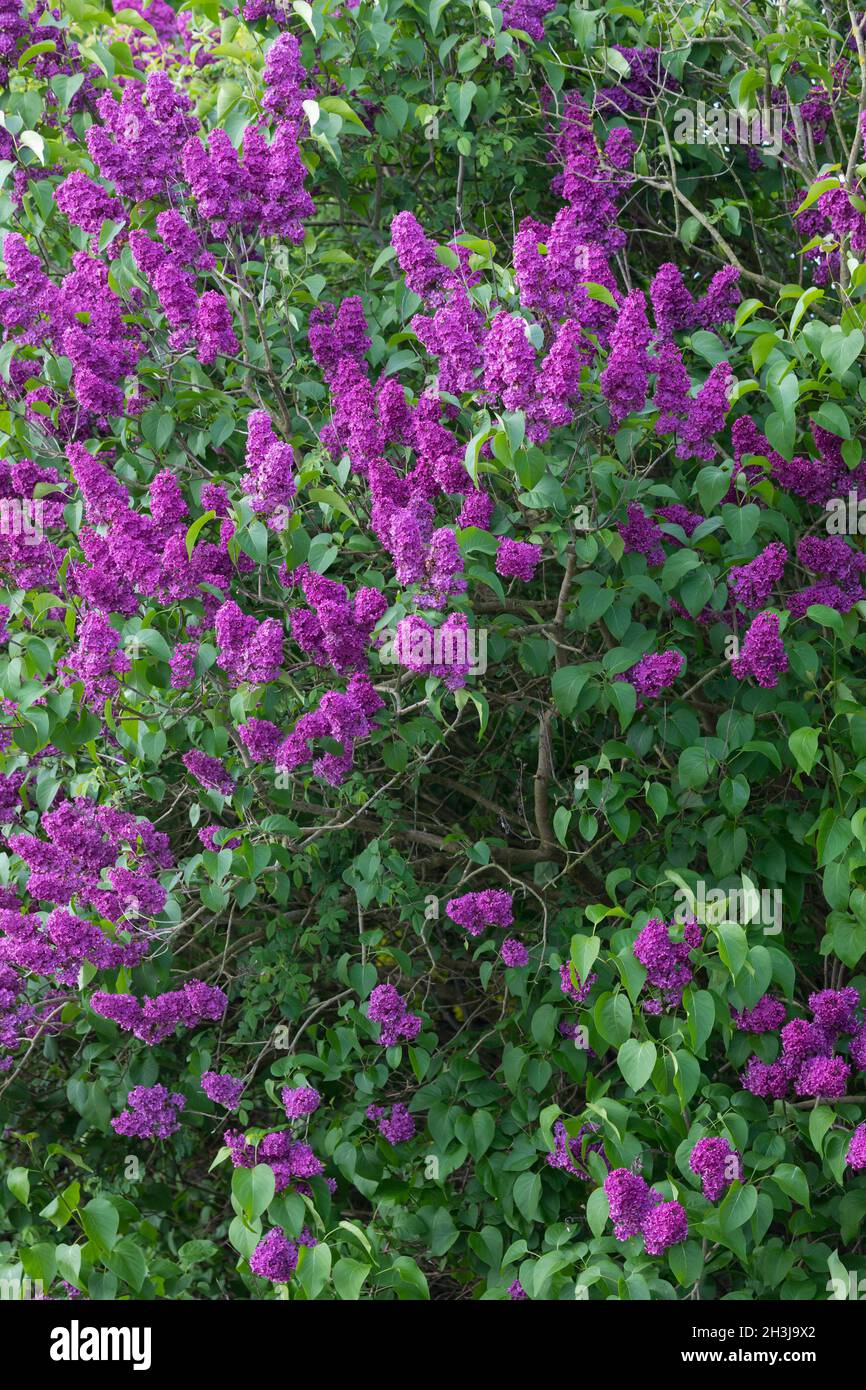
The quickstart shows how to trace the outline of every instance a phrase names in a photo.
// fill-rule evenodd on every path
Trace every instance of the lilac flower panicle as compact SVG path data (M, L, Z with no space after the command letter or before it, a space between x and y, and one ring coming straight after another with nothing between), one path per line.
M461 926L472 936L478 936L489 926L509 927L513 921L512 895L503 890L490 889L477 892L471 892L446 902L446 913L451 920Z
M692 1171L701 1178L703 1195L710 1201L718 1201L726 1189L734 1180L743 1182L743 1170L742 1161L737 1151L731 1147L727 1139L720 1137L712 1137L699 1140L690 1154L689 1165Z
M512 968L518 968L528 965L529 955L527 948L518 938L507 938L500 947L500 957L506 966Z
M416 1130L415 1119L404 1104L398 1102L391 1107L390 1114L382 1106L372 1105L366 1111L367 1118L376 1123L381 1135L393 1145L407 1142L414 1137Z
M604 1190L608 1200L610 1217L614 1225L614 1236L619 1241L624 1241L639 1233L653 1206L653 1194L643 1178L627 1169L615 1169L609 1173L604 1183Z
M740 1031L756 1033L773 1032L780 1028L786 1017L786 1007L783 1001L765 994L752 1009L739 1012L732 1010L736 1028Z
M688 1235L688 1223L685 1209L676 1201L658 1202L648 1214L641 1228L644 1236L646 1253L653 1256L662 1254L669 1248L686 1240Z
M860 1123L854 1131L846 1152L846 1166L857 1172L863 1171L866 1167L866 1123Z
M116 1133L129 1137L146 1138L168 1138L181 1127L176 1112L185 1108L185 1097L177 1093L169 1093L162 1084L149 1087L141 1086L133 1087L128 1096L129 1108L111 1120L111 1124Z
M587 997L591 988L598 976L592 972L583 983L578 975L575 971L574 978L578 981L575 986L572 977L572 968L570 962L564 962L560 967L560 984L562 992L573 1002L577 1004L583 1003Z
M297 1266L299 1253L297 1244L289 1240L281 1229L274 1227L264 1239L260 1241L252 1253L249 1262L252 1273L274 1283L288 1283Z
M313 1113L321 1103L321 1095L315 1088L302 1086L295 1088L282 1088L281 1097L287 1118L291 1120L305 1117Z
M202 1074L201 1081L201 1086L207 1097L231 1112L238 1108L245 1083L227 1073L216 1073L212 1071L207 1071Z

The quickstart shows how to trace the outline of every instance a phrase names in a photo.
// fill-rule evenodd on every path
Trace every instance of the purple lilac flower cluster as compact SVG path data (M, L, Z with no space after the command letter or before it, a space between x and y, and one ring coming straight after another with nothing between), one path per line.
M648 921L638 934L632 949L634 957L647 971L645 986L650 989L651 995L643 1004L644 1012L656 1014L678 1007L685 989L692 981L692 966L688 956L702 945L702 932L696 921L688 919L683 926L681 942L672 941L670 933L675 924L666 924L662 919L654 918Z
M131 1089L128 1098L128 1108L112 1119L111 1124L116 1133L129 1137L163 1139L169 1137L181 1128L177 1113L186 1106L185 1097L178 1093L169 1093L163 1085L158 1084L150 1087L141 1085Z
M238 1109L245 1084L243 1080L234 1077L230 1074L205 1071L201 1077L201 1087L207 1097L230 1112Z
M553 1128L554 1150L547 1155L546 1161L550 1167L565 1171L586 1181L590 1180L591 1176L586 1165L586 1156L591 1152L600 1156L609 1169L602 1142L598 1139L586 1143L587 1137L598 1132L599 1126L593 1122L582 1125L575 1136L569 1136L565 1124L562 1120L555 1120Z
M420 1017L409 1012L402 997L393 985L384 984L375 987L371 994L367 1012L370 1021L381 1024L379 1042L383 1047L398 1046L401 1040L412 1041L421 1030L422 1022Z
M822 1099L839 1099L845 1096L852 1068L866 1069L866 1024L860 1006L860 997L856 988L850 986L840 990L827 989L810 994L808 1002L813 1019L793 1019L781 1028L781 1051L775 1063L765 1063L755 1056L749 1059L742 1081L745 1089L766 1099L783 1099L792 1095ZM835 1051L843 1035L849 1035L848 1050L849 1062Z
M101 991L94 992L90 1001L91 1008L103 1017L108 1018L124 1031L129 1032L149 1046L155 1045L173 1034L178 1027L193 1028L204 1022L215 1022L222 1018L228 1005L227 997L219 987L195 979L180 989L145 998L143 1003L130 994L111 994Z
M365 1112L368 1119L375 1122L381 1135L393 1145L406 1142L414 1137L416 1130L415 1119L404 1104L395 1102L389 1113L386 1108L373 1104Z
M733 1181L743 1182L743 1164L739 1154L724 1137L707 1137L698 1141L692 1150L689 1159L690 1170L701 1178L703 1195L710 1201L718 1201Z
M508 927L514 922L513 914L512 895L504 890L489 889L480 891L467 893L459 897L451 899L446 903L446 913L451 920L463 928L472 936L480 936L488 926Z
M650 1187L640 1175L623 1168L611 1171L603 1184L608 1199L610 1218L614 1225L614 1236L619 1241L624 1241L635 1235L643 1234L646 1253L653 1256L662 1254L669 1248L684 1241L688 1234L688 1223L685 1209L676 1201L664 1201L660 1194Z

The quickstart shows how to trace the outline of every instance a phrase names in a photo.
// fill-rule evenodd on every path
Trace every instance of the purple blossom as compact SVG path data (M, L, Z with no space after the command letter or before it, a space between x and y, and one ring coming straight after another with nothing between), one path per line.
M166 1139L181 1128L177 1112L185 1107L186 1101L183 1095L176 1093L169 1093L163 1085L158 1084L150 1087L142 1086L133 1087L128 1096L128 1109L111 1119L111 1124L116 1133L129 1137Z
M739 1012L732 1010L736 1028L740 1031L755 1033L776 1032L784 1022L786 1014L786 1007L784 1002L769 995L764 995L752 1009Z
M182 756L181 760L189 773L205 788L217 790L224 796L231 796L235 790L236 784L221 761L217 758L206 754L198 750L192 750Z
M619 533L624 543L624 552L641 554L645 555L648 565L655 566L663 564L666 557L661 543L664 538L664 534L653 520L645 514L641 507L635 504L629 504L627 510L627 522L618 524Z
M416 1130L415 1120L404 1104L396 1103L392 1107L389 1115L383 1107L372 1105L366 1111L367 1118L376 1122L380 1133L393 1145L409 1141L414 1137Z
M654 699L681 674L686 661L680 652L670 650L662 653L648 654L627 671L614 678L619 681L626 681L633 686L637 694L636 708L642 708L645 698Z
M794 1084L796 1094L800 1096L812 1096L823 1099L840 1099L846 1094L847 1082L852 1068L840 1057L819 1057L811 1058L803 1064L796 1077Z
M866 1170L866 1123L860 1123L853 1133L846 1154L846 1165L856 1172Z
M274 1283L287 1283L295 1271L298 1261L298 1246L287 1238L281 1228L273 1228L263 1240L258 1243L251 1255L249 1262L251 1272L259 1277L269 1280Z
M740 680L752 676L762 688L774 688L778 683L779 678L788 668L788 658L779 631L779 615L769 611L760 614L755 618L746 633L739 655L732 660L731 667L736 678Z
M508 938L503 941L499 951L500 957L506 966L512 968L518 968L526 966L529 960L529 955L526 947L518 938Z
M583 1145L586 1135L598 1133L598 1126L591 1122L581 1127L576 1135L572 1137L568 1135L565 1123L561 1120L556 1120L553 1127L554 1150L546 1156L547 1165L553 1168L565 1171L586 1181L590 1181L590 1174L584 1159ZM593 1152L597 1154L607 1163L602 1142L598 1140L586 1145L586 1153Z
M243 1080L238 1079L226 1073L216 1073L212 1071L205 1071L201 1077L201 1086L208 1098L232 1112L238 1108L245 1084Z
M305 1117L313 1113L319 1106L321 1102L321 1095L316 1089L311 1087L302 1086L294 1088L285 1087L281 1092L281 1098L287 1118L291 1120Z
M660 1202L648 1213L641 1228L644 1236L646 1253L653 1256L662 1254L669 1248L686 1240L688 1235L688 1221L684 1208L677 1201Z
M541 546L513 540L507 537L500 537L495 564L496 572L506 578L514 577L528 583L533 579L536 568L541 558Z
M743 1167L740 1155L724 1137L709 1137L699 1140L691 1151L689 1165L692 1171L701 1178L703 1195L710 1201L718 1201L732 1181L743 1182Z
M412 1041L421 1029L421 1018L407 1011L405 1002L394 986L387 984L375 986L371 994L368 1009L368 1018L373 1022L378 1022L381 1026L379 1042L384 1048L398 1045L401 1039Z
M735 600L746 608L761 608L769 599L775 584L781 579L788 556L787 548L781 542L774 542L761 551L749 564L739 567L732 567L727 576L728 587Z
M627 1169L620 1168L610 1171L604 1183L604 1190L608 1200L610 1218L614 1225L614 1236L619 1241L624 1241L640 1232L652 1209L654 1195L643 1178Z
M696 922L688 920L684 925L682 942L672 942L670 935L671 928L660 919L650 919L641 930L633 945L633 955L647 970L646 985L658 992L657 1003L667 1009L674 1008L680 1003L684 990L692 978L692 967L689 961L689 953L701 945L702 933Z
M583 983L578 973L573 968L569 962L563 962L560 967L560 983L561 991L573 1002L577 1004L583 1003L587 997L591 988L598 976L592 972Z
M646 351L652 335L647 321L645 297L642 291L634 290L624 301L611 334L608 360L600 378L601 390L610 408L612 425L616 428L629 413L641 411L646 401L650 364Z
M446 913L450 919L462 927L472 936L480 936L487 926L509 927L513 921L512 895L504 890L488 889L476 892L471 892L449 900L446 904Z

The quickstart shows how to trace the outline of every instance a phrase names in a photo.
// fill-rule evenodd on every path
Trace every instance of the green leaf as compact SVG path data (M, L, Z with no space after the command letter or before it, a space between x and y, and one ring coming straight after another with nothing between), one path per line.
M15 1167L10 1170L6 1177L7 1186L12 1193L25 1207L29 1207L30 1186L28 1169L21 1167Z
M587 1201L586 1211L588 1224L594 1236L599 1237L602 1233L609 1218L609 1206L608 1199L603 1187L599 1187L593 1191Z
M371 1269L370 1265L348 1257L343 1257L337 1261L333 1271L333 1282L340 1299L346 1301L357 1301L360 1297L361 1289Z
M630 1035L633 1023L633 1013L626 994L619 991L607 999L595 1014L596 1024L601 1035L614 1046L620 1046Z
M115 1243L119 1227L119 1215L117 1210L110 1202L103 1198L94 1198L81 1209L79 1216L83 1227L88 1237L97 1247L103 1256L111 1251Z
M113 1249L105 1258L105 1262L110 1270L120 1279L131 1286L136 1293L140 1292L147 1274L147 1262L144 1254L131 1237L127 1236L117 1242Z
M803 727L794 731L788 738L788 745L795 758L799 768L804 774L808 775L818 760L819 738L818 730L808 727Z
M780 1164L772 1172L773 1179L785 1193L811 1212L809 1185L806 1175L798 1166L790 1164Z
M193 522L187 530L185 539L187 557L191 558L198 536L206 524L217 517L215 510L209 510Z
M601 941L597 936L590 936L576 935L572 937L570 958L571 964L581 983L586 981L599 954L601 947Z
M837 1117L832 1109L824 1105L819 1105L809 1113L809 1136L819 1156L823 1154L823 1142L827 1132L835 1122Z
M580 694L593 671L593 667L587 666L563 666L554 673L551 683L552 696L558 712L568 718L575 710Z
M536 1172L524 1172L519 1175L514 1184L513 1195L516 1206L527 1221L531 1222L535 1220L537 1213L541 1195L541 1178Z
M821 342L821 355L837 379L843 378L863 351L866 344L866 339L859 329L846 333L837 325L832 325Z
M736 1230L753 1216L758 1202L758 1190L750 1184L744 1185L735 1181L729 1188L718 1210L719 1221L726 1234Z
M641 1042L630 1037L619 1049L617 1056L618 1066L628 1085L636 1092L640 1091L650 1078L657 1060L657 1050L654 1043L647 1041Z

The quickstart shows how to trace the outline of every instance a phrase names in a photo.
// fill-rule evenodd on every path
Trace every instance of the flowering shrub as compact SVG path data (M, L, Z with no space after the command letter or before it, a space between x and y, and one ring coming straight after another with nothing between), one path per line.
M0 1278L38 1280L53 1299L814 1299L865 1260L855 1245L866 1206L866 740L863 408L866 290L866 29L862 16L801 0L787 31L772 6L715 5L711 34L699 12L513 3L114 0L113 16L79 1L6 0L0 9L0 1157ZM705 118L732 117L722 139Z

